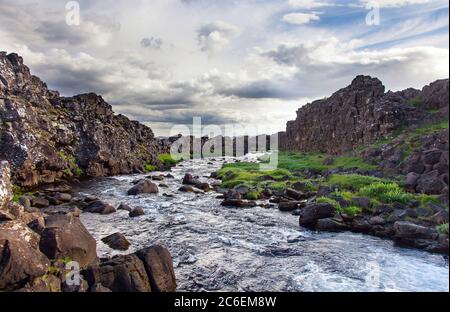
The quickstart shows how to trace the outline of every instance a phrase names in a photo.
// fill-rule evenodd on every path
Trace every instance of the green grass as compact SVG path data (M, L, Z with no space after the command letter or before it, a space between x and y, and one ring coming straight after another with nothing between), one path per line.
M331 205L335 208L336 212L345 214L353 216L359 215L362 213L363 209L359 207L355 206L343 207L337 200L327 197L321 197L316 200L317 203L326 203Z
M347 201L351 201L354 196L355 198L355 194L351 192L347 191L336 191L331 194L332 197L342 198Z
M152 172L157 171L157 167L153 165L149 164L145 164L144 167L145 172L148 173Z
M430 203L439 204L441 204L441 201L437 195L432 195L420 194L415 196L415 199L419 201L420 202L420 206L425 206Z
M374 169L375 167L366 163L359 157L335 157L333 165L324 165L323 163L329 156L322 154L304 154L288 152L280 152L278 158L278 169L270 171L260 171L260 163L240 163L226 164L218 172L219 177L223 182L222 186L226 188L232 188L241 185L245 185L250 187L263 188L267 187L273 190L281 190L296 182L302 182L309 183L308 190L315 190L311 181L305 181L301 176L301 172L306 169L320 170L319 171L338 168L353 168ZM267 161L267 157L262 157L259 159L262 163ZM272 180L264 181L264 176L271 176Z
M335 200L331 198L325 197L319 197L321 198L317 198L316 202L319 203L324 203L332 205L336 210L337 211L343 210L342 209L342 208L338 201Z
M361 214L363 210L361 207L354 206L351 206L347 207L342 207L340 212L339 210L338 212L353 216L356 216Z
M436 227L436 229L440 234L444 234L448 235L449 233L449 223L445 223L447 224L442 224Z
M320 171L339 168L343 168L347 169L354 168L358 168L370 170L375 169L376 167L367 163L360 157L335 157L332 165L323 165L324 161L330 156L323 154L306 154L287 152L281 152L279 155L279 163L278 167L284 169L291 171L301 171L307 169L320 170Z
M172 157L170 154L162 154L158 156L158 158L161 162L163 165L168 166L172 166L176 165L183 160L177 160L173 158Z
M261 198L261 193L257 191L252 191L246 194L246 199L249 200L257 200Z
M386 180L370 176L366 176L355 174L333 174L326 183L331 186L336 187L341 190L355 190L357 191L363 187L370 185L377 182L385 182Z
M372 198L384 203L392 203L396 202L406 204L410 203L414 198L413 194L408 193L401 189L399 185L395 183L388 183L378 182L364 187L359 190L360 195Z

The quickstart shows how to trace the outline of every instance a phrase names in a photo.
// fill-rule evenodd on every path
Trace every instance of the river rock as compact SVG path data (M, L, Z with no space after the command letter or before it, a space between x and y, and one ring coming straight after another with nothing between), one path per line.
M111 214L116 212L115 208L109 204L99 200L96 201L92 202L88 205L88 206L84 208L84 212L99 214L108 215L106 214Z
M129 213L130 218L131 217L132 218L141 217L139 216L144 216L145 214L145 212L143 208L139 207L135 208Z
M124 203L122 203L122 205L121 203L117 209L118 210L122 210L130 212L134 210L128 205Z
M144 264L134 253L130 255L119 256L101 262L100 264L91 266L84 271L83 274L91 288L99 284L109 289L114 292L151 292L151 287L147 273Z
M419 225L409 222L397 221L394 225L394 229L396 237L399 238L413 239L420 238L429 238L432 234L432 230L431 232L430 228Z
M226 199L220 204L223 206L227 207L246 208L256 207L256 203L255 202L241 199Z
M45 218L45 228L42 233L41 239L39 245L41 251L51 259L61 259L68 258L79 263L82 268L86 267L91 264L97 261L96 242L78 218L65 215L53 215Z
M300 214L300 218L299 222L301 226L309 227L313 227L317 224L317 220L329 218L333 217L335 213L335 208L331 205L326 203L322 203L318 204L314 203L316 204L311 204L302 209Z
M148 180L144 180L138 183L128 191L128 195L133 196L141 194L155 194L159 192L158 186L152 182Z
M143 261L151 286L152 292L175 292L177 287L175 275L172 258L168 250L161 246L153 246L139 251L135 254Z
M110 235L102 239L102 242L109 246L111 248L117 250L125 251L128 250L131 244L130 243L124 235L120 233L116 233L111 235Z
M304 206L305 204L305 202L297 201L286 201L284 202L280 202L278 205L278 207L280 211L289 212L293 211Z
M316 229L320 231L337 232L344 231L348 229L348 228L344 223L339 220L332 218L324 218L326 219L321 219L317 220Z

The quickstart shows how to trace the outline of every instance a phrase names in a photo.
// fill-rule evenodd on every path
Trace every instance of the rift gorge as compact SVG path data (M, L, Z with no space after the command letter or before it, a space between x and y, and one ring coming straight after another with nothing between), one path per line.
M92 93L63 98L32 74L20 55L1 52L0 61L0 291L43 292L163 292L186 291L274 291L282 292L365 291L449 291L448 246L449 80L438 80L419 90L387 91L379 78L359 76L329 97L299 108L296 120L287 122L286 132L252 137L204 137L184 136L158 138L148 126L114 113L112 107L99 95ZM78 280L66 278L75 266L79 272Z

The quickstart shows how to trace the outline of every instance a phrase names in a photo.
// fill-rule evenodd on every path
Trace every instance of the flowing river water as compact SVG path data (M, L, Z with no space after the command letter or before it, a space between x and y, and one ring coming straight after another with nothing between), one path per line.
M146 175L135 175L93 180L83 185L78 191L80 195L91 194L116 206L124 202L133 207L144 207L147 216L131 219L125 211L105 216L87 213L82 215L82 222L97 240L99 257L113 256L122 253L113 250L101 242L101 238L117 232L124 234L133 246L125 253L130 253L153 244L161 244L170 250L173 258L179 291L370 291L449 291L449 265L447 257L414 250L395 247L391 241L355 233L317 233L298 227L298 217L272 209L258 207L247 209L233 209L221 207L217 193L197 194L177 192L185 173L192 173L211 183L218 182L207 178L224 164L223 158L212 162L205 160L186 161L171 170L176 179L165 179L168 189L160 188L160 194L133 197L126 194L133 181ZM256 160L256 155L248 155L243 160ZM163 193L174 194L173 198L164 197Z

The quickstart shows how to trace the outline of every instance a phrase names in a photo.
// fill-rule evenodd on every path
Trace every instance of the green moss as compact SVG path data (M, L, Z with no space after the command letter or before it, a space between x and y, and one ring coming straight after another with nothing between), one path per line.
M183 160L177 160L173 158L172 157L170 154L162 154L158 156L158 158L161 162L163 165L168 166L173 166L177 164Z
M70 155L68 155L63 151L59 151L57 154L60 158L64 160L69 164L70 168L65 168L67 169L63 170L64 174L70 176L74 175L78 177L82 176L83 175L83 171L78 165L77 160L74 156Z
M331 198L325 197L321 197L316 200L317 203L326 203L331 205L335 208L336 212L354 216L361 214L363 210L362 208L355 206L344 207L336 200Z
M423 106L423 102L422 98L418 97L414 98L409 101L409 104L415 107L420 108Z
M157 171L157 167L153 165L149 164L145 164L144 167L145 172L147 173Z
M257 191L252 191L246 194L246 199L251 200L257 200L261 198L261 193Z
M388 183L378 182L364 187L360 189L359 194L362 196L366 196L377 200L384 203L392 203L396 202L406 204L410 203L414 198L413 194L408 193L401 189L399 185L395 183Z
M449 223L445 223L447 224L442 224L436 227L436 229L440 234L444 234L448 235L449 233Z
M341 204L340 206L339 202L334 199L326 197L319 197L321 198L317 198L316 202L319 203L326 203L332 205L336 210L337 211L341 211L342 209Z

